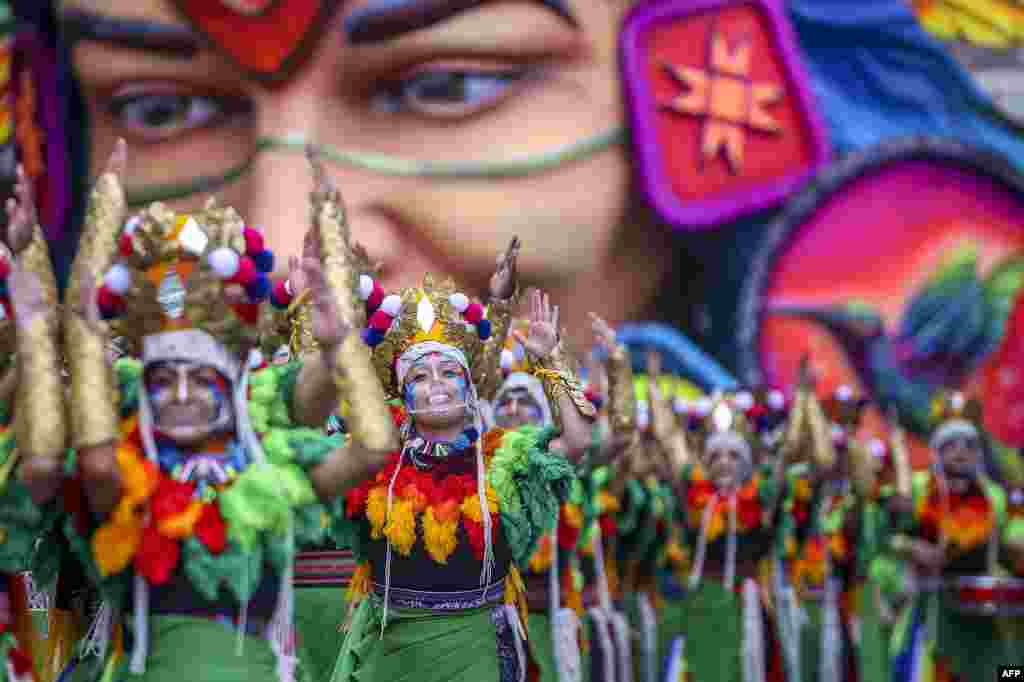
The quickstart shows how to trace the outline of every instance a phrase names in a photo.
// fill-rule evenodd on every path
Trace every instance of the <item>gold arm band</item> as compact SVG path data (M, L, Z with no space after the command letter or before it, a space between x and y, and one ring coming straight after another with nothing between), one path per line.
M490 338L486 341L477 361L477 371L473 373L478 377L477 383L478 395L483 398L489 400L493 399L500 389L503 379L500 369L500 360L501 352L504 347L510 330L513 308L518 296L518 291L509 299L505 300L495 299L490 300L487 307L486 317L491 323L492 333Z
M116 409L116 386L107 353L108 339L94 330L78 309L81 296L81 274L86 267L96 278L108 268L115 253L116 241L125 216L124 193L116 174L106 173L98 179L90 197L85 226L80 242L80 250L74 264L66 293L68 303L65 307L64 337L70 373L70 422L73 448L80 449L112 443L119 437L119 425Z
M622 345L617 345L610 353L607 360L609 391L608 413L613 431L628 432L636 429L635 407L635 400L631 359L627 350Z
M806 399L806 416L812 441L812 455L816 465L825 469L830 469L835 464L836 458L835 448L833 444L830 426L816 397L811 392Z
M352 404L347 422L351 435L365 447L378 451L392 451L399 448L399 440L385 396L384 390L373 366L370 351L357 333L351 333L339 347L335 360L335 380L339 393L339 402ZM353 266L354 261L348 242L348 229L344 211L336 191L325 195L313 195L314 222L318 231L324 274L333 291L340 314L353 325L361 320L354 293L360 275Z
M856 491L861 498L867 499L873 496L876 482L876 477L871 454L860 441L852 439L849 446L849 455L851 459L851 477Z
M574 373L568 366L563 353L560 349L556 349L549 358L540 361L534 375L541 380L553 412L559 417L558 396L563 393L568 396L579 412L585 417L593 419L597 416L596 407L586 398L582 385Z
M913 494L912 481L912 470L909 453L906 443L903 428L898 424L894 425L891 437L892 453L896 482L895 480L897 494L911 499Z
M15 425L18 447L26 456L59 456L65 451L67 431L63 397L64 393L57 339L48 316L40 316L17 330L17 371L19 372L15 403Z
M680 474L692 460L689 445L686 438L686 434L679 424L674 413L662 394L661 388L657 383L657 379L651 380L648 390L652 424L655 436L661 444L672 468L674 473Z

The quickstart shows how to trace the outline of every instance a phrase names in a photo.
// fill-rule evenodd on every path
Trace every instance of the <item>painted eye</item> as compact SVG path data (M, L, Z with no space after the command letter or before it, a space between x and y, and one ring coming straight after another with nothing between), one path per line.
M527 74L526 69L482 70L429 68L398 81L387 84L382 92L375 96L372 102L373 109L389 113L401 113L406 112L431 116L462 117L477 113L495 105L505 98Z
M227 98L169 92L146 92L142 91L116 96L110 102L109 111L111 116L124 130L141 139L151 141L160 141L194 130L213 127L221 123L232 114L238 113L241 107Z

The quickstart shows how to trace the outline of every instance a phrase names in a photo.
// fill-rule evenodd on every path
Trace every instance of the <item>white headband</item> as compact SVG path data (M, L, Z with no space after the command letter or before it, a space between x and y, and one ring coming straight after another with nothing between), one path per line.
M543 384L535 376L522 372L515 372L510 374L496 394L493 402L496 407L504 394L510 391L519 389L526 390L530 397L540 408L544 426L550 426L554 424L551 408L544 391Z
M398 387L401 391L405 377L414 364L425 356L436 353L457 362L469 373L470 369L466 356L461 350L453 346L434 341L426 341L414 345L407 349L399 358L396 363L396 371Z
M958 438L977 439L980 435L977 427L968 421L963 419L950 419L941 424L934 432L929 442L930 448L936 452L949 442Z
M207 332L197 329L188 329L154 334L144 337L143 342L142 357L143 365L147 366L159 362L179 361L192 362L212 367L233 382L238 380L243 369L241 360Z
M749 464L752 462L752 453L749 443L739 434L734 431L717 431L708 436L705 442L705 453L718 449L724 449L733 450L739 452L745 461Z

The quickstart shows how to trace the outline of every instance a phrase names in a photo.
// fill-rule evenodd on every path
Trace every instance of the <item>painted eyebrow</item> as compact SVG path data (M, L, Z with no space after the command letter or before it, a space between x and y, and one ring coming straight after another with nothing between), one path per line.
M351 44L372 44L384 42L437 24L495 0L370 0L369 4L352 12L344 21L344 31ZM567 6L567 0L529 0L532 4L540 6L552 11L575 29L579 28L578 20L572 15Z
M79 9L69 9L61 13L59 21L62 38L70 45L83 41L98 42L129 49L157 52L164 56L182 59L191 59L204 45L202 38L188 27L176 24L112 17Z

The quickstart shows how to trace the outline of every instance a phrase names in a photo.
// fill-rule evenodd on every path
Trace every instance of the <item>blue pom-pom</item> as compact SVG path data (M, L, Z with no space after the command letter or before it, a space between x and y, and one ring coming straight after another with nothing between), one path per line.
M479 433L475 427L470 427L463 431L470 443L475 443L479 438Z
M486 319L483 319L477 324L478 336L480 340L485 341L490 338L492 331L492 326L490 320Z
M363 339L366 344L371 347L374 347L380 344L384 338L384 334L376 329L368 328L363 330Z
M256 267L260 272L269 273L273 271L274 265L274 254L269 250L265 249L251 256Z
M271 286L269 278L264 274L260 274L251 283L246 286L246 292L251 302L258 302L266 299L269 295L271 291Z

